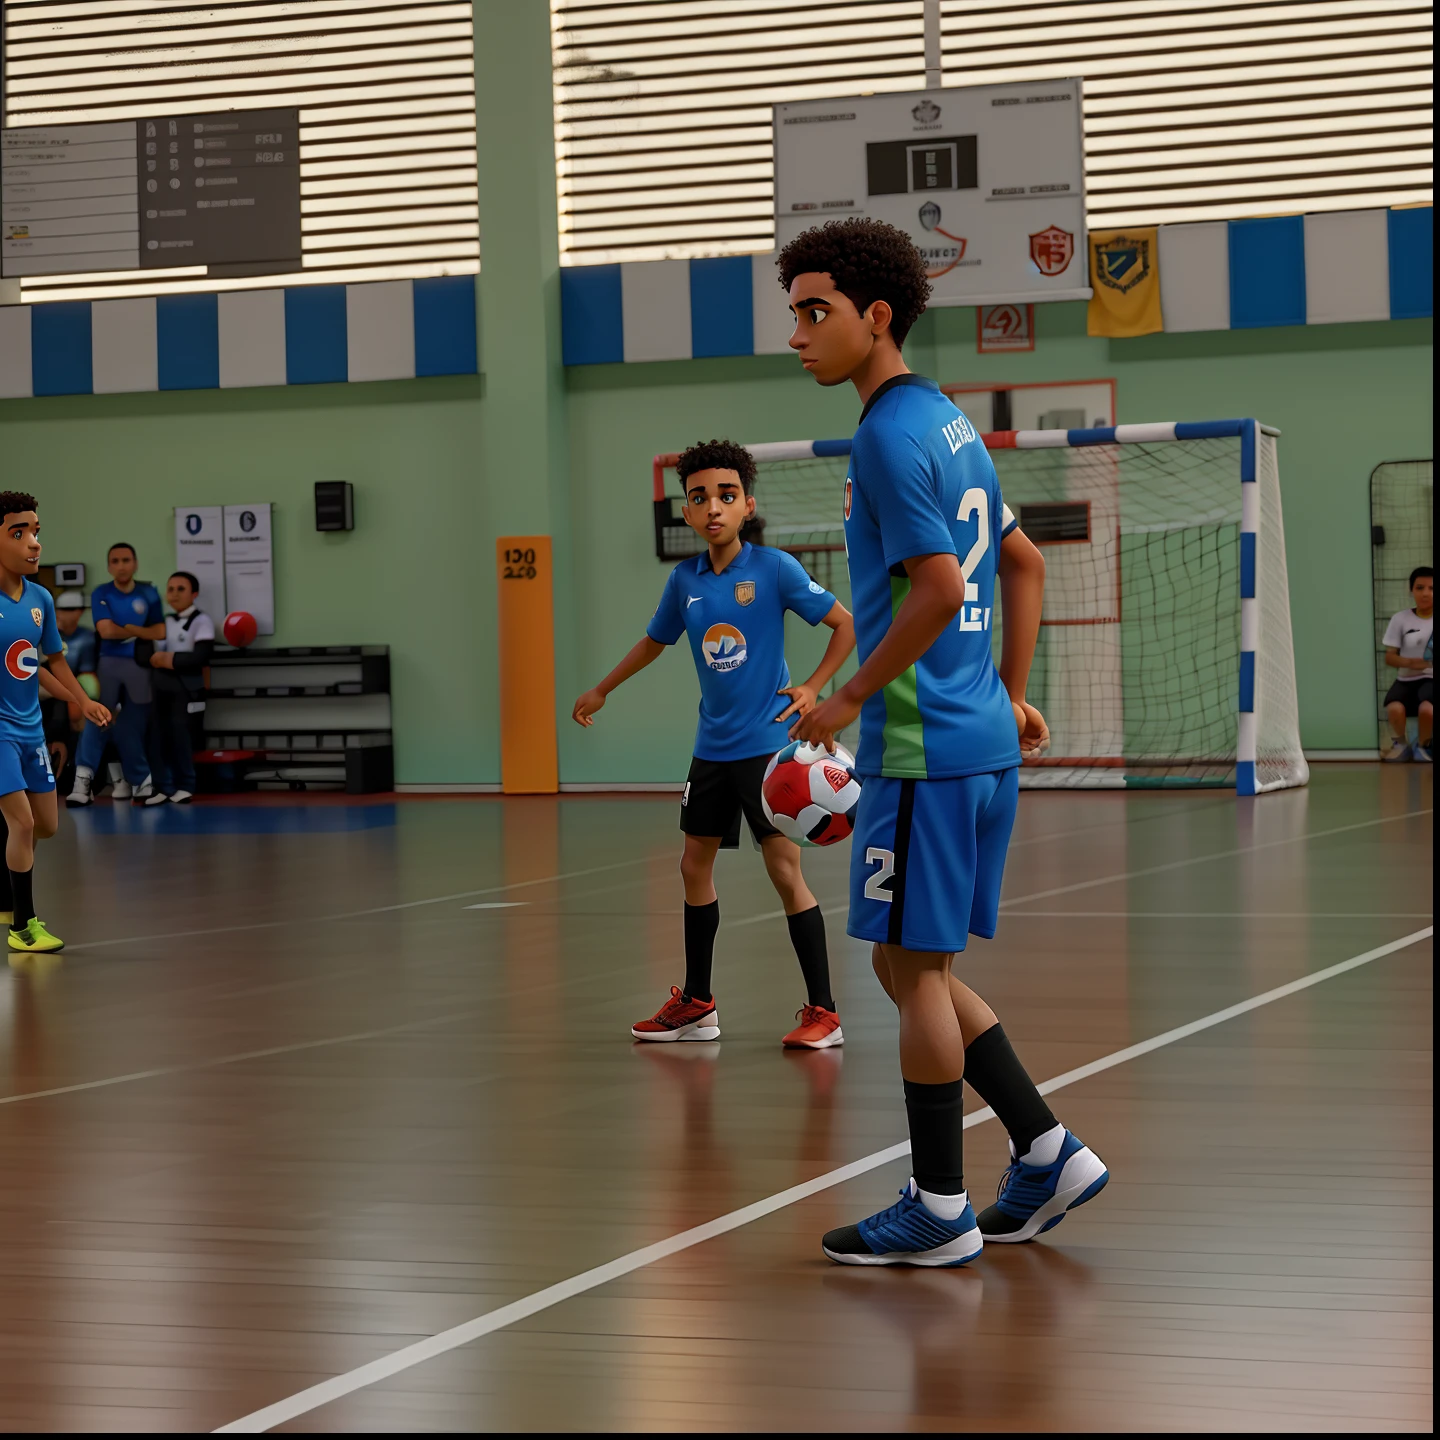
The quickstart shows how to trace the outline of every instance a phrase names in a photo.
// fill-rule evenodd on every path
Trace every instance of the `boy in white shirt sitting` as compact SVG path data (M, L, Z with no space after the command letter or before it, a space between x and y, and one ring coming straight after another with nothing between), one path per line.
M1414 606L1393 615L1383 636L1386 665L1400 671L1385 697L1385 707L1392 734L1390 748L1381 755L1383 760L1397 762L1412 759L1421 763L1431 763L1433 726L1433 567L1421 566L1411 572L1409 584ZM1406 743L1406 723L1409 716L1417 719L1417 739L1413 748Z
M152 714L154 752L152 762L156 793L145 804L184 803L191 801L196 784L190 714L204 709L204 672L210 661L216 639L213 620L198 608L199 580L189 572L174 572L167 581L166 600L175 613L165 618L166 639L156 642L149 658L155 707Z

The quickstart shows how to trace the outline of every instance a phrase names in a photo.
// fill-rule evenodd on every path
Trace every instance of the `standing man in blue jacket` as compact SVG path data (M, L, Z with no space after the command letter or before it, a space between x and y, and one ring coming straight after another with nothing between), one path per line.
M150 676L133 658L136 639L161 640L166 635L160 594L152 584L134 580L138 560L133 545L121 541L110 547L106 562L112 581L94 588L91 599L95 631L99 637L99 678L102 704L118 714L110 732L120 753L123 780L112 791L114 799L130 799L143 805L153 793L146 739L152 696ZM92 724L80 735L74 786L66 802L72 809L92 804L95 773L103 756L107 733Z

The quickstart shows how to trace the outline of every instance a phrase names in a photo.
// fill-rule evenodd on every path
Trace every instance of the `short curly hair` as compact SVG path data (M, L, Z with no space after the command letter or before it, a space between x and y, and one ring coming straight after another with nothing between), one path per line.
M723 439L713 439L695 443L680 455L677 465L677 472L684 490L684 483L692 474L709 469L732 470L738 475L745 495L751 495L756 477L756 466L753 458L746 448L732 441Z
M38 510L35 497L25 492L8 491L0 492L0 523L11 514L19 514Z
M802 232L782 249L776 259L781 286L788 290L796 276L807 273L828 273L836 286L862 312L877 300L885 300L892 309L891 335L901 347L912 326L926 308L932 291L922 258L910 238L900 229L881 221L856 217L835 220Z

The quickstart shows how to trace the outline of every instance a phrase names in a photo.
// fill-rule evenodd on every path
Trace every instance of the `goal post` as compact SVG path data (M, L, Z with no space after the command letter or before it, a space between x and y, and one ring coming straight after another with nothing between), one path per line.
M1052 729L1051 751L1022 769L1021 784L1031 788L1231 787L1246 795L1306 784L1308 769L1300 744L1276 431L1251 419L985 433L1004 499L1048 561L1044 615L1028 692ZM758 541L793 552L820 582L850 604L840 499L851 453L849 439L755 444ZM678 514L677 454L656 456L653 469L655 554L671 562L705 548ZM998 659L1004 614L997 595L992 641Z

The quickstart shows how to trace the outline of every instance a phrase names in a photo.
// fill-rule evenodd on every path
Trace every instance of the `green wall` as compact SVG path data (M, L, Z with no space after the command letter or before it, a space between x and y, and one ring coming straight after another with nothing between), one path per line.
M847 435L859 410L850 389L819 390L788 356L562 369L559 360L558 263L550 121L548 11L503 0L477 0L475 16L483 267L479 285L481 377L368 384L0 401L0 484L34 489L41 501L47 559L84 559L96 584L112 540L135 543L144 575L161 580L173 564L174 505L274 501L278 644L379 642L391 645L399 782L493 785L500 777L496 664L494 548L497 535L547 531L556 537L557 688L562 783L678 780L689 758L698 688L686 653L672 652L614 696L589 732L569 723L569 706L643 631L665 575L652 553L650 457L720 433L749 442ZM1375 743L1367 477L1380 460L1431 455L1431 322L1413 321L1106 340L1087 337L1083 304L1039 306L1034 353L978 357L973 309L936 311L920 320L906 349L912 368L946 382L1116 379L1121 422L1253 415L1278 427L1304 744L1309 748L1367 748ZM316 479L349 479L356 487L356 530L346 536L314 532L311 486ZM824 637L795 633L792 670L814 660Z
M557 488L548 476L545 446L511 435L509 455L486 445L486 426L513 425L481 378L0 402L2 483L33 488L42 500L47 559L83 559L101 579L106 545L123 537L139 547L142 573L159 580L173 563L174 505L275 501L278 644L378 642L392 646L399 780L410 783L492 783L499 780L493 538L550 514L558 549L557 638L562 780L579 783L679 778L689 757L697 690L687 654L673 651L616 695L589 732L568 723L569 704L642 633L665 573L652 554L650 457L716 433L757 441L847 434L857 415L852 391L819 389L786 356L578 368L565 372L563 398L544 397L541 416L562 407L568 453ZM1307 748L1367 748L1374 736L1367 476L1378 461L1430 454L1431 323L1414 321L1105 341L1085 335L1083 305L1043 308L1033 355L976 356L972 310L941 311L923 319L907 348L912 366L947 381L1117 378L1119 419L1131 421L1252 414L1278 425L1303 738ZM348 478L356 485L357 529L346 536L313 531L312 481ZM819 639L805 634L796 648L810 659Z

